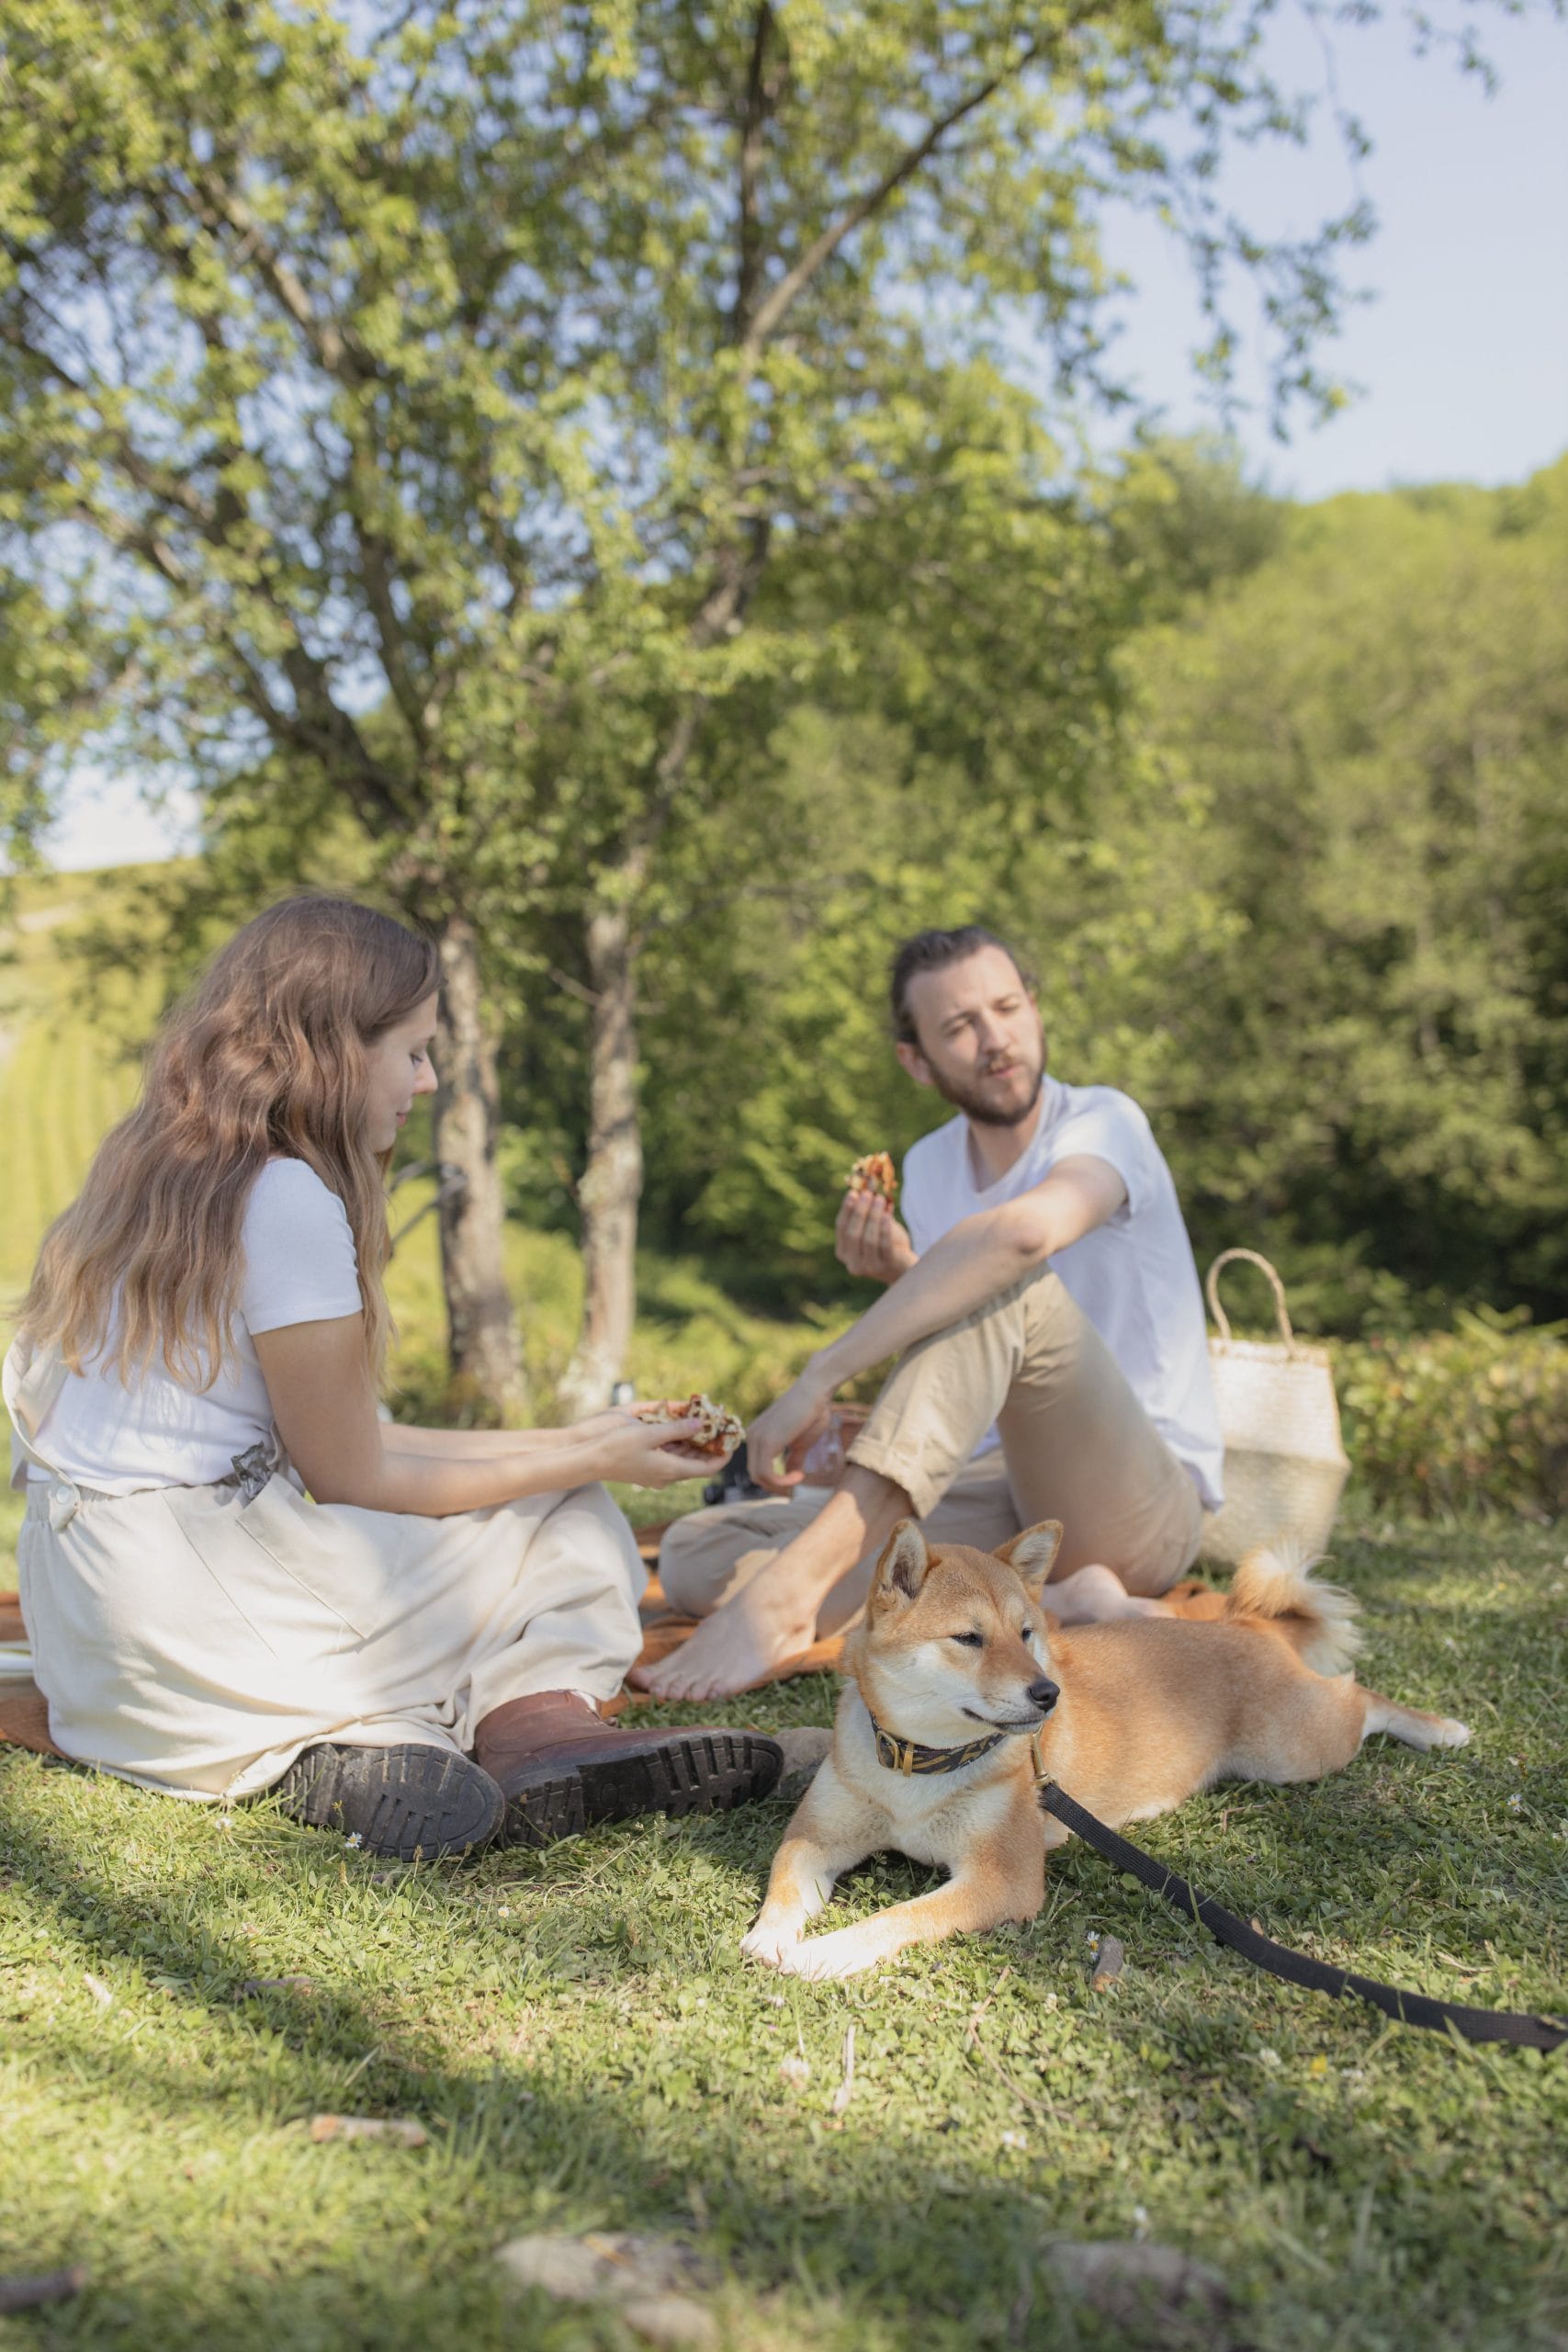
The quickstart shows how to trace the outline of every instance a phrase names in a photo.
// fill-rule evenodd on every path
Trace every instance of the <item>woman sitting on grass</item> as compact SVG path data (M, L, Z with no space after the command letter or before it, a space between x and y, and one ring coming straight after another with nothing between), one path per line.
M17 1482L29 1495L17 1554L22 1603L53 1740L67 1755L151 1787L212 1802L275 1788L287 1813L402 1858L567 1835L589 1822L736 1803L771 1787L781 1759L773 1744L736 1731L616 1731L599 1715L638 1649L642 1568L626 1523L598 1482L611 1477L657 1488L694 1472L679 1448L692 1423L653 1427L628 1408L558 1430L467 1432L402 1429L378 1419L377 1388L387 1336L385 1170L415 1097L432 1091L438 968L434 946L387 917L343 899L292 899L256 918L225 947L152 1048L140 1103L100 1147L80 1195L47 1235L4 1374Z

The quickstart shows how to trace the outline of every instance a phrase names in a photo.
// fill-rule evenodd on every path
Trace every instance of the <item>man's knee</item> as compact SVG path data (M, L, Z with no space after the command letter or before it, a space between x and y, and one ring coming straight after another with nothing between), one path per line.
M671 1521L661 1537L658 1564L659 1581L667 1600L679 1613L698 1618L709 1614L718 1606L743 1556L758 1548L756 1532L739 1524L734 1506L718 1505Z

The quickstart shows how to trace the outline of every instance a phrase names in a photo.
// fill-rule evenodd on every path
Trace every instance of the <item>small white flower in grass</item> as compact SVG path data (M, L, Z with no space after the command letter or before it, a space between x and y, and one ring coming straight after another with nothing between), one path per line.
M1028 2143L1027 2135L1021 2132L1004 2131L1001 2135L1001 2146L1005 2149L1010 2149L1021 2152L1027 2150Z
M1086 1936L1086 1942L1091 1952L1097 1952L1100 1943L1100 1938L1099 1934L1093 1931L1089 1931Z
M1510 1794L1507 1800L1508 1810L1517 1813L1522 1811L1524 1800L1522 1793L1517 1792Z
M498 1911L498 1916L502 1918L507 1918L511 1917L511 1907L506 1905L501 1905Z
M1282 2064L1279 2052L1270 2046L1265 2046L1258 2052L1258 2062L1268 2068L1277 2068Z
M227 1831L231 1830L234 1825L234 1816L231 1814L223 1814L219 1815L217 1825L220 1830Z

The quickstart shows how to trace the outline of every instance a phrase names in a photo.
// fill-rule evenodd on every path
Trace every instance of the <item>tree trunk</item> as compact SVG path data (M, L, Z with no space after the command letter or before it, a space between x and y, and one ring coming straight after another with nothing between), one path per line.
M516 1321L506 1283L503 1255L503 1205L496 1155L499 1102L494 1041L484 1014L477 935L465 917L452 916L439 939L442 978L437 1091L434 1107L434 1138L437 1160L460 1171L463 1182L443 1199L438 1211L442 1263L452 1374L512 1424L523 1418L528 1401Z
M604 1408L623 1369L636 1311L635 1254L643 1165L637 1099L636 1023L637 944L626 903L593 909L586 927L587 965L593 996L587 1164L579 1190L585 1290L581 1333L561 1388L563 1405L570 1417Z

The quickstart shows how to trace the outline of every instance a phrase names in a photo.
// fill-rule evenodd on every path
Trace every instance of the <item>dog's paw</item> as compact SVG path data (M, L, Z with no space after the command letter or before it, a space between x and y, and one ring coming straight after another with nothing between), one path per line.
M1459 1747L1468 1744L1472 1736L1469 1726L1456 1719L1439 1719L1432 1731L1431 1744L1436 1747Z
M743 1957L773 1967L787 1967L789 1957L799 1946L802 1929L800 1924L785 1919L770 1920L764 1913L741 1941L740 1950Z
M778 1962L784 1973L816 1982L840 1980L860 1973L875 1964L881 1955L875 1944L857 1928L850 1928L795 1943Z

